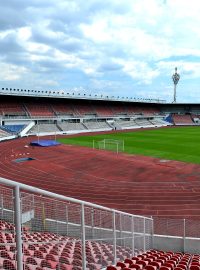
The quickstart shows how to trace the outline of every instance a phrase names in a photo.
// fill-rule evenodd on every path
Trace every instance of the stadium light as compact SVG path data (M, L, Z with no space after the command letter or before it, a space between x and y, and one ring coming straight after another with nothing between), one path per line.
M177 67L175 67L175 72L172 76L173 84L174 82L174 98L173 103L176 103L176 87L180 79L180 74L177 73Z

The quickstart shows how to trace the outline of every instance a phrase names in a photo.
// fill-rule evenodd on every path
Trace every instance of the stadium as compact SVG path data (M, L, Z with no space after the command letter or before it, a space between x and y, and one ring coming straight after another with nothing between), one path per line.
M162 100L137 100L106 97L72 95L61 92L25 90L20 89L2 88L0 101L1 124L1 160L0 165L1 187L1 264L4 269L64 269L105 269L109 270L120 269L178 269L199 269L199 246L200 242L199 177L200 164L198 148L200 104L189 104L167 103ZM22 252L17 252L22 247Z
M200 1L192 0L103 0L10 0L0 2L1 15L0 20L0 270L200 270L200 94L199 89L200 61Z

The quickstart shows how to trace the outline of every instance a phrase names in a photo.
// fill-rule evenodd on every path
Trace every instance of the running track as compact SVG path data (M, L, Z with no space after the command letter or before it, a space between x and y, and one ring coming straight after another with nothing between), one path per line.
M95 150L77 146L63 145L48 148L36 147L26 147L33 138L29 137L0 143L0 176L16 181L51 191L60 194L77 198L135 214L154 216L179 217L190 218L200 218L200 165L172 161L163 162L158 159L148 157L123 154L118 154L110 152ZM37 159L35 160L22 163L17 163L12 160L21 157L31 157Z

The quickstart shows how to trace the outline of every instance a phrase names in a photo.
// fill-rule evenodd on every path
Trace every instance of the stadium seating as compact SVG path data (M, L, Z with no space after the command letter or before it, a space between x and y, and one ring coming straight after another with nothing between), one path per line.
M75 111L77 116L93 115L95 115L96 114L93 108L89 102L85 101L84 103L77 102L72 104L72 106L74 110Z
M44 103L45 104L39 103L25 103L25 107L28 113L31 117L54 117L55 115L53 111L50 106Z
M70 106L71 105L67 103L65 104L61 102L59 103L52 103L51 106L54 112L57 116L72 116L72 118L75 114L75 112L74 109Z
M115 115L127 115L126 109L125 105L121 104L116 104L118 105L114 105L112 106L112 110L114 114Z
M94 130L92 129L99 130L97 129L104 130L112 130L112 129L108 124L107 122L103 121L91 121L93 120L85 122L84 121L84 125L90 130Z
M147 106L141 105L127 104L126 106L126 110L129 115L136 115L134 114L139 115L137 114L142 115L152 115L160 113L160 110L157 108L150 105Z
M140 126L145 127L153 126L151 122L149 120L143 119L136 119L135 121L136 125Z
M161 126L165 126L167 125L166 121L165 121L161 119L156 119L156 118L152 120L148 120L139 118L137 118L134 120L121 119L115 120L115 126L121 129L128 129L142 127L148 127Z
M130 270L134 269L139 270L143 269L148 270L200 270L200 254L195 254L193 255L188 253L174 252L170 251L166 252L158 250L149 250L145 252L135 250L133 255L131 248L118 246L116 250L117 258L117 264L113 266L113 246L107 243L91 241L86 241L86 261L88 270L99 270L104 268L107 270ZM25 269L47 268L50 269L63 269L67 270L82 269L82 245L79 239L48 232L42 232L32 231L24 226L22 235L23 237L23 260ZM14 225L1 219L0 222L0 240L1 244L0 249L0 268L14 270L16 269L16 256L15 237L14 235L15 229Z
M3 102L1 100L0 105L0 115L9 116L25 116L26 114L25 110L24 109L22 104L18 102L13 101L7 102L9 101Z
M191 117L191 115L184 115L174 114L173 116L173 120L175 125L194 125L194 123Z
M5 130L0 127L0 138L2 138L7 137L11 135L8 131Z
M82 270L82 245L80 240L75 238L64 236L58 234L46 232L33 232L25 227L23 229L23 261L26 269L35 269L35 267L47 267L51 269L65 269L67 270L74 269L78 266ZM16 252L14 232L15 232L15 228L12 224L2 220L0 220L0 240L1 244L0 249L0 268L9 269L16 269ZM100 243L93 241L86 241L86 255L87 269L99 269L113 263L113 245L105 243ZM128 247L117 246L117 251L118 260L124 260L132 255L132 250Z
M153 125L158 126L165 126L169 125L169 123L165 123L167 122L160 118L155 118L150 120L149 120Z
M107 105L96 104L92 107L94 107L95 111L97 114L97 116L100 116L105 117L114 116L114 113L111 106Z
M86 130L86 128L82 123L78 122L62 121L63 122L59 122L58 125L62 131L66 131L81 130Z
M30 129L32 130L29 130L29 133L32 134L37 134L38 132L41 133L47 133L60 132L60 130L57 126L57 125L49 123L41 123L37 124Z
M175 253L170 251L166 252L155 250L151 250L147 252L137 256L138 257L133 257L130 259L126 259L122 261L117 262L116 266L109 266L105 269L110 270L130 270L134 269L139 270L141 269L150 270L199 270L200 268L200 255L192 255L187 253L185 254L178 252Z
M127 121L129 120L125 120L119 119L121 120L115 120L115 126L121 129L131 128L138 127L137 123L133 120Z
M5 125L0 128L4 129L6 131L16 134L20 132L25 126L26 125Z

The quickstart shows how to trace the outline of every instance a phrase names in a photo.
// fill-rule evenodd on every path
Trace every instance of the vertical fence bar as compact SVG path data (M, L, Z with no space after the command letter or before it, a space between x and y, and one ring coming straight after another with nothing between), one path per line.
M22 211L21 213L20 195L20 190L18 185L16 185L14 191L14 202L15 220L15 229L16 245L17 255L16 253L17 265L17 270L23 270L23 266L22 249L22 242L21 219Z
M134 217L132 216L131 228L132 232L132 256L136 255L135 254L135 243L134 239L135 241L134 236Z
M68 236L68 209L67 205L65 206L66 212L66 232Z
M186 240L185 242L186 238L185 240L186 236L186 221L187 220L183 219L183 252L185 253L186 248L185 244Z
M92 239L94 239L94 208L92 208L91 211L91 220L92 234Z
M143 238L144 241L143 246L144 253L146 250L146 232L145 223L146 219L144 217L143 221L144 219L144 229L143 233L144 231L143 236L144 240Z
M1 203L1 217L3 220L4 212L4 201L3 196L2 194Z
M113 242L114 250L113 248L114 254L114 264L118 263L117 262L117 258L116 245L116 221L115 216L115 212L113 209Z
M85 212L84 205L82 202L81 207L81 221L82 237L82 264L83 270L86 270L86 256L85 241Z
M121 243L123 243L122 236L122 216L120 212L119 217L119 223L120 237L120 245L124 245Z
M151 219L152 217L151 223L152 227L151 225L151 241L152 245L151 248L154 249L154 220L152 216Z

